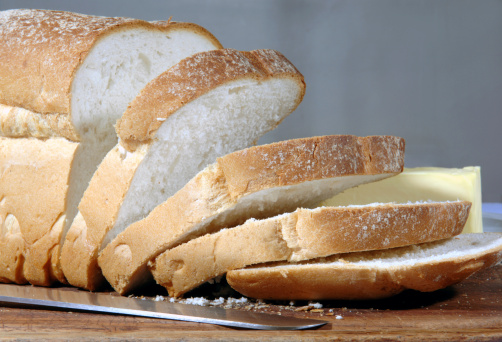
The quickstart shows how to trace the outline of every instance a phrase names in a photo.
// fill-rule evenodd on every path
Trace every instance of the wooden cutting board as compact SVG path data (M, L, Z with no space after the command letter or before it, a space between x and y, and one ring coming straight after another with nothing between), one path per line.
M30 339L55 341L60 340L101 340L105 339L139 341L144 340L174 341L185 340L203 340L220 341L239 340L272 341L294 341L298 340L327 341L345 340L358 341L392 340L409 341L502 341L502 264L479 273L459 284L433 293L420 293L413 291L408 291L386 300L355 302L329 301L321 302L323 309L315 309L300 302L293 306L263 305L255 306L254 311L273 312L284 315L327 320L329 324L315 330L295 331L260 331L237 329L213 325L115 315L40 309L8 304L0 304L0 339Z

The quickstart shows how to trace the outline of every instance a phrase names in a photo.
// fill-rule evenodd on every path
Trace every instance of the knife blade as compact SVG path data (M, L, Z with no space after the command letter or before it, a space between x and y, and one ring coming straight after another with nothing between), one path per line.
M299 318L231 309L176 303L172 303L168 301L158 301L147 299L123 297L113 293L102 293L90 292L70 287L49 288L26 285L0 284L0 302L4 302L46 307L128 315L195 322L242 328L268 330L292 330L316 328L327 323L326 321Z

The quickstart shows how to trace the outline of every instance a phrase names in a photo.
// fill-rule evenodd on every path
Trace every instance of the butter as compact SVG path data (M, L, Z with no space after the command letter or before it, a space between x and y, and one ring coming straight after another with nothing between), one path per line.
M405 168L401 174L379 181L362 185L348 190L320 203L320 206L340 206L369 204L376 202L387 202L403 203L421 201L448 201L463 200L470 201L472 205L468 219L462 233L478 233L483 232L482 219L482 203L480 166L474 167L465 167L461 169L451 168L424 167L418 168Z

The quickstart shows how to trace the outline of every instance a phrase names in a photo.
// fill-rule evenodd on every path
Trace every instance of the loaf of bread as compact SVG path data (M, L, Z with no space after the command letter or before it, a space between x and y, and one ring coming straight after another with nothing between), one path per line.
M61 257L63 270L70 284L92 290L97 288L105 281L97 264L98 253L129 225L145 217L158 205L173 195L201 170L220 156L250 146L268 131L274 128L300 104L305 92L304 78L284 56L273 50L259 50L244 52L231 49L220 49L195 54L183 60L149 83L130 104L118 123L116 128L121 142L109 152L97 170L79 205L79 211L66 237Z
M496 264L502 260L502 233L475 233L473 234L463 234L449 239L416 245L376 251L343 254L299 263L273 263L265 265L258 265L243 269L228 272L226 278L229 284L236 290L245 296L264 299L311 300L327 299L350 300L378 299L388 297L409 289L425 292L435 291L460 282L476 272Z
M2 163L0 167L0 215L19 228L0 236L0 280L21 283L28 281L37 285L48 285L56 280L65 281L59 262L61 244L77 210L77 205L97 166L105 155L117 142L114 125L130 102L149 81L184 58L198 52L222 48L220 44L208 31L197 25L185 23L163 22L151 23L135 19L98 17L66 12L39 10L9 10L0 13L0 124Z
M98 260L104 276L116 291L122 294L129 292L151 278L147 268L147 263L166 250L203 234L238 225L250 218L260 219L295 210L299 207L312 207L320 201L353 186L393 176L401 172L404 162L404 139L385 135L362 138L346 135L297 139L249 148L218 158L216 163L208 166L169 199L157 207L143 220L133 223L104 248Z
M251 219L242 225L200 237L160 254L150 265L152 273L157 283L165 287L171 296L177 297L203 283L227 272L255 264L276 261L301 261L335 254L371 250L385 249L437 240L454 236L461 233L470 209L470 203L462 201L449 202L420 203L408 204L375 204L363 206L335 207L322 207L314 209L298 209L294 212L262 220Z

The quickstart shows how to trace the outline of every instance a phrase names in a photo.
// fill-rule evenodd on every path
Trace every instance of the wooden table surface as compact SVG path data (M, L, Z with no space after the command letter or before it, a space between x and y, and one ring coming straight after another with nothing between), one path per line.
M306 318L319 318L330 322L326 325L317 329L300 331L260 331L230 328L214 325L116 315L41 309L4 303L0 303L0 340L24 340L28 339L57 341L62 340L129 340L133 341L148 340L171 341L191 340L232 341L252 340L259 341L292 341L297 340L320 341L380 341L385 340L420 341L502 341L502 265L498 265L479 273L459 284L433 293L420 293L413 291L408 291L387 300L356 302L329 301L323 302L323 310L294 311L299 309L297 306L285 309L281 306L271 305L258 310L266 312L279 312L284 316L288 315Z

